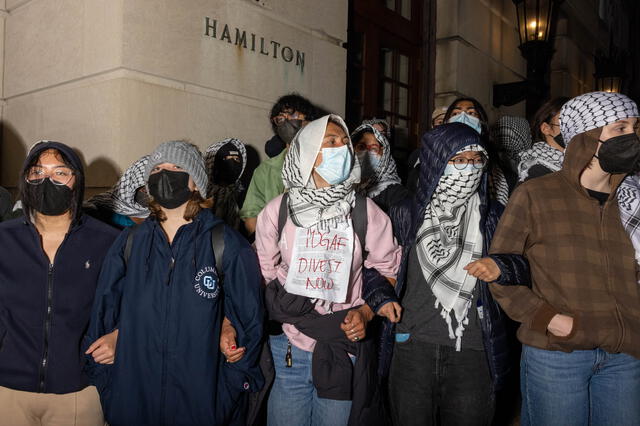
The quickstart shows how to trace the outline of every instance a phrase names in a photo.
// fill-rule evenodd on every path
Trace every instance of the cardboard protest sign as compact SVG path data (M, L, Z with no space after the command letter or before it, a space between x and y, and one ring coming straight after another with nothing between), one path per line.
M347 295L353 255L354 235L351 221L347 221L328 231L322 232L314 228L297 228L292 256L285 286L287 292L298 295L338 303L345 303Z

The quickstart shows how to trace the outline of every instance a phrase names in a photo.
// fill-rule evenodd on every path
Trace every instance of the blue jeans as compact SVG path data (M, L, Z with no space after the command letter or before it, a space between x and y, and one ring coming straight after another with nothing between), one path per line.
M589 425L598 426L612 425L621 426L640 425L640 360L626 354L610 354L600 349L575 351L570 353L545 350L523 345L521 361L521 380L522 402L521 425L544 426L550 425L577 426Z
M275 369L275 380L269 396L268 402L267 425L272 426L338 426L347 425L351 408L351 401L344 401L319 398L312 380L312 353L300 349L291 344L292 360L292 367L286 368L285 361L288 340L285 334L270 337L270 343Z

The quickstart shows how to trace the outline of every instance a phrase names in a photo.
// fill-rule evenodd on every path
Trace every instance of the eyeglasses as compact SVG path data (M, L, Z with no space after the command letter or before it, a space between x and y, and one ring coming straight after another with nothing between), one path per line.
M368 151L376 155L381 155L382 153L382 147L381 147L377 144L369 145L362 143L364 144L358 144L354 147L356 152L361 152Z
M295 111L289 111L291 112L284 111L279 114L271 119L276 125L279 125L283 123L288 120L302 120L306 119L305 114Z
M482 169L486 165L487 161L485 157L481 156L482 157L478 157L471 159L469 159L462 157L455 158L449 161L449 163L454 165L457 170L463 170L470 163L474 168L478 169Z
M42 184L47 177L53 184L63 186L61 185L66 185L70 182L74 175L74 173L72 169L65 167L58 167L50 171L43 167L37 166L33 166L28 171L25 177L26 182L33 185L37 185Z

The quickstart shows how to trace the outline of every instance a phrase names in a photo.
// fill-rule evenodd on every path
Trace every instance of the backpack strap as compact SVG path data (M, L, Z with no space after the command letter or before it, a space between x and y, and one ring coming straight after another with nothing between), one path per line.
M363 260L366 259L368 253L365 248L368 223L367 201L367 197L356 192L356 197L354 209L352 211L352 222L355 235L359 238L363 253Z
M211 235L211 240L213 252L214 252L215 260L216 271L221 282L224 276L223 265L223 257L225 248L224 235L224 222L220 222L212 228Z
M279 208L278 221L278 241L280 241L281 235L287 220L288 216L288 194L286 191L283 195Z
M139 228L139 224L137 224L130 227L129 231L125 245L124 251L124 255L125 267L127 266L129 258L130 258L131 254L134 234L136 233Z

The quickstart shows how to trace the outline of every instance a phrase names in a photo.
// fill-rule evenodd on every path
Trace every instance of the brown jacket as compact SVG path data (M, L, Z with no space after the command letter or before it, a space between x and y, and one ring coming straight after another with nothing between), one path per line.
M544 349L565 351L600 348L612 353L623 352L640 358L640 287L637 283L637 270L633 247L627 234L621 224L615 190L623 179L624 175L611 175L613 192L602 208L580 184L579 176L594 155L601 129L595 129L574 137L567 150L562 171L525 182L513 194L499 224L490 249L490 254L517 254L525 256L530 264L532 287L490 284L491 292L507 314L515 320L521 322L517 337L525 344ZM574 317L573 331L567 337L558 337L546 331L549 321L557 312Z

